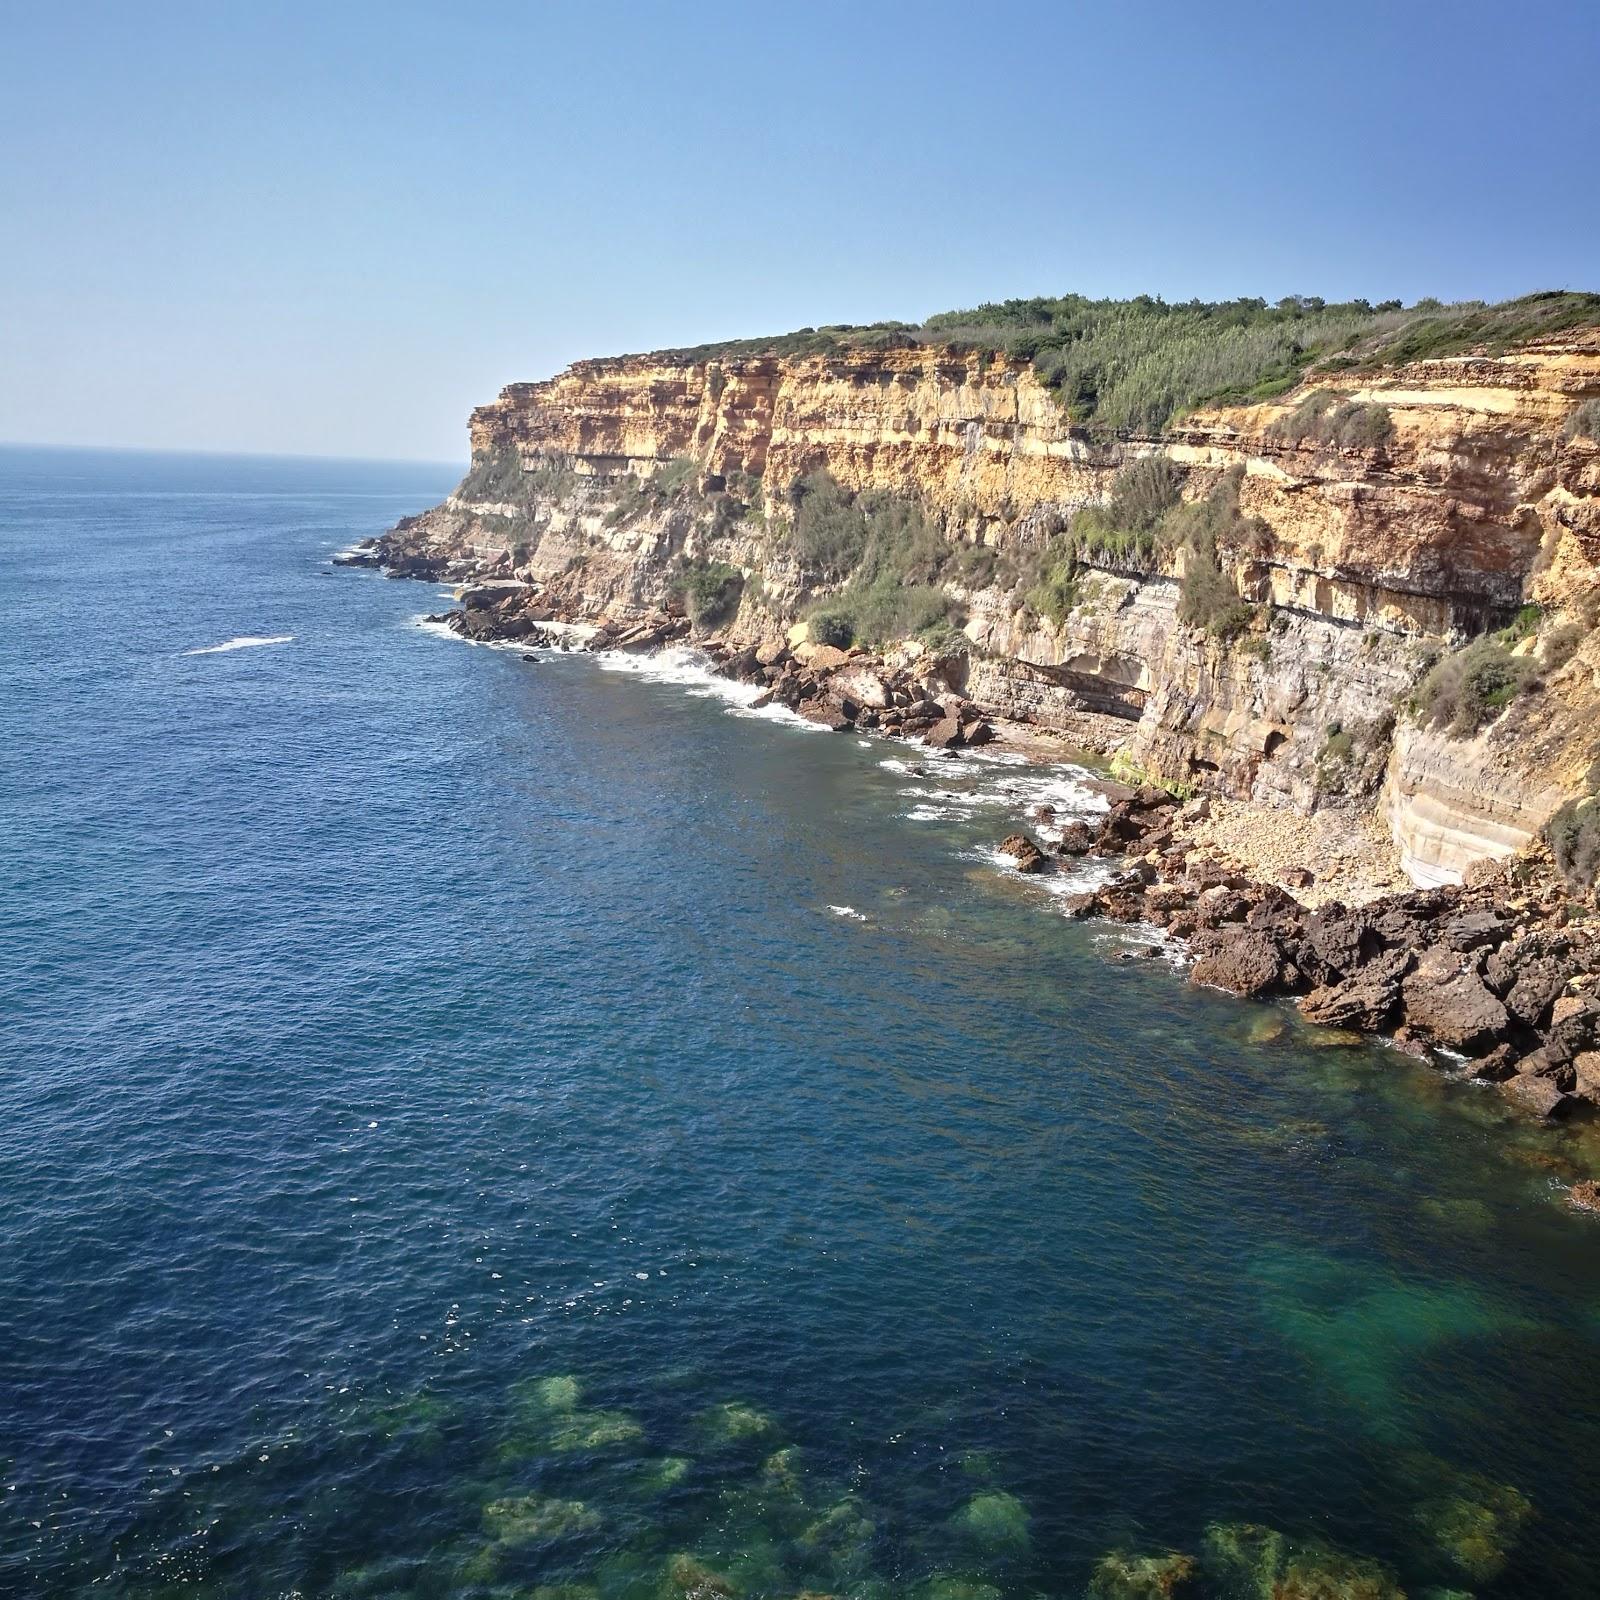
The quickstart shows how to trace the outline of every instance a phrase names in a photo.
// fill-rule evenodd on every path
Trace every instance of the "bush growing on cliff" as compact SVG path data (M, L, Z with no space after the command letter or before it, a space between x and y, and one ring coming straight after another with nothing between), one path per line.
M1389 410L1382 405L1351 401L1332 390L1317 390L1308 395L1288 414L1277 419L1268 430L1270 436L1291 442L1310 442L1334 448L1374 448L1388 441L1394 431Z
M523 463L518 452L513 447L502 447L474 459L469 471L456 492L459 499L476 502L521 503L525 495Z
M955 554L949 541L917 501L878 492L851 494L824 471L797 480L788 493L790 514L782 535L806 571L826 580L848 579L846 586L820 603L811 616L814 636L829 635L823 642L884 644L946 623L953 607L938 581Z
M1590 795L1566 802L1544 827L1543 836L1550 848L1556 867L1568 884L1584 891L1593 890L1600 875L1600 798Z
M1179 503L1184 479L1183 471L1166 454L1153 454L1137 458L1121 468L1112 481L1105 509L1112 526L1132 531L1152 529L1164 514Z
M786 541L803 567L826 578L842 579L859 565L867 545L867 518L856 502L827 472L818 471L796 481L788 492L789 508Z
M1560 808L1544 829L1544 837L1551 850L1556 866L1568 883L1583 890L1593 889L1600 871L1600 800L1593 795L1581 799L1569 801Z
M1078 593L1076 547L1069 539L1052 539L1040 554L1032 582L1026 586L1023 597L1026 604L1035 614L1050 621L1059 627L1078 604Z
M852 586L821 602L808 618L814 639L846 649L853 643L879 647L908 637L945 635L957 614L949 596L940 588L925 585L908 587L887 576L869 585Z
M1255 609L1240 597L1232 582L1223 571L1213 549L1190 549L1181 583L1177 614L1179 621L1189 626L1201 628L1210 636L1226 641L1234 640L1250 626Z
M1569 441L1581 437L1600 442L1600 398L1592 398L1581 403L1567 418L1563 426L1563 437Z
M1490 307L1477 302L1448 306L1427 299L1405 309L1398 301L1327 303L1315 296L1291 295L1271 304L1262 298L1175 303L1144 294L1128 300L1093 299L1073 294L1008 300L934 315L921 324L840 325L654 353L662 360L703 361L768 355L803 356L943 345L980 352L985 364L991 352L1030 362L1040 379L1057 394L1074 424L1094 432L1156 434L1188 410L1206 404L1269 399L1291 390L1311 366L1323 371L1373 368L1482 348L1492 353L1541 334L1600 324L1600 295L1548 291Z
M671 591L683 599L686 613L696 626L712 627L726 621L737 609L744 584L744 576L738 569L722 562L681 560L674 572L670 586Z
M1498 637L1484 637L1437 661L1423 680L1412 703L1419 718L1427 727L1443 730L1453 737L1472 737L1520 694L1536 685L1531 661L1515 656Z

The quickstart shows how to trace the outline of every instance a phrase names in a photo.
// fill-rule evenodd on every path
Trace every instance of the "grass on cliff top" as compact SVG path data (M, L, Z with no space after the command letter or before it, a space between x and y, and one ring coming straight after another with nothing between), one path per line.
M1497 354L1535 337L1600 324L1600 294L1549 291L1494 305L1354 301L1331 304L1312 296L1288 296L1272 305L1260 298L1171 304L1153 296L1096 300L1077 295L1012 300L938 314L919 324L898 322L806 328L778 336L725 341L652 353L659 359L683 362L761 356L829 355L896 348L940 346L1029 360L1041 380L1055 393L1074 424L1091 433L1114 436L1158 434L1188 411L1207 404L1268 400L1293 388L1309 370L1380 369L1411 361L1482 351Z

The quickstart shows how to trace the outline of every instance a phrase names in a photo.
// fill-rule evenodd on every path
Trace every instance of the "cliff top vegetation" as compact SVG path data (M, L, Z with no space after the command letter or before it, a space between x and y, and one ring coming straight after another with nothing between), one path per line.
M1145 294L1125 301L1070 295L1011 300L933 315L921 323L894 322L804 328L791 333L654 352L661 360L696 361L762 356L804 356L934 346L1028 360L1042 381L1057 395L1074 424L1094 433L1153 435L1199 405L1270 399L1291 389L1308 374L1374 370L1417 360L1481 352L1496 354L1542 335L1600 325L1600 295L1551 290L1496 304L1356 300L1338 303L1296 294L1272 303L1260 298L1172 303Z

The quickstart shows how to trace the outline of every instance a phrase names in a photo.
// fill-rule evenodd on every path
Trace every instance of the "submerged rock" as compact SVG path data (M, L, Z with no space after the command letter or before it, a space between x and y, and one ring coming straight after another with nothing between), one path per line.
M916 1600L1002 1600L1001 1591L997 1586L970 1576L947 1573L936 1573L928 1578L913 1591Z
M991 1490L973 1497L954 1517L953 1526L963 1535L990 1548L1023 1549L1029 1544L1029 1515L1020 1500L1005 1491Z
M702 1417L702 1428L714 1443L725 1445L743 1444L767 1438L776 1433L776 1426L770 1418L750 1405L740 1402L726 1402L710 1408Z
M636 1420L622 1412L610 1411L558 1413L553 1419L548 1437L551 1448L559 1452L591 1451L635 1443L643 1438L643 1429Z
M1316 1542L1293 1542L1277 1530L1254 1524L1212 1524L1204 1534L1206 1567L1242 1592L1268 1600L1405 1600L1405 1595L1390 1570L1375 1560L1349 1554Z
M581 1502L530 1494L490 1502L484 1509L485 1529L504 1543L524 1543L563 1538L597 1531L604 1521L599 1513Z
M581 1382L574 1376L562 1375L535 1380L530 1394L541 1407L554 1412L572 1412L577 1408L582 1394Z
M662 1587L666 1600L727 1600L740 1592L730 1577L714 1570L690 1554L679 1554L669 1558Z
M691 1462L684 1457L669 1456L645 1463L641 1469L636 1480L645 1493L653 1495L664 1493L680 1484L688 1475L691 1469Z
M1475 1474L1462 1474L1455 1480L1450 1493L1426 1500L1417 1510L1416 1520L1428 1539L1464 1574L1478 1584L1494 1581L1505 1568L1510 1551L1534 1510L1529 1499L1512 1485L1498 1484Z
M825 1557L840 1574L858 1574L867 1566L876 1526L854 1497L848 1497L832 1507L806 1528L797 1541L800 1548L814 1557Z
M1170 1600L1190 1592L1198 1564L1192 1556L1178 1553L1136 1556L1113 1552L1097 1563L1089 1588L1090 1600Z

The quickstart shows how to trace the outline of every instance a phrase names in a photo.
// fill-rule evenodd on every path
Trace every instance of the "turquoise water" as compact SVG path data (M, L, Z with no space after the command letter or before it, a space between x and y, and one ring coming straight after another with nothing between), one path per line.
M0 921L0 1590L20 1595L663 1597L821 1592L880 1600L1082 1595L1107 1552L1203 1557L1200 1592L1250 1594L1324 1546L1389 1564L1410 1592L1577 1596L1600 1592L1587 1465L1600 1441L1600 1230L1560 1206L1557 1179L1594 1165L1584 1133L1520 1133L1486 1095L1381 1050L1330 1048L1280 1013L1189 989L1164 961L1123 961L1106 930L1075 924L988 857L1030 780L990 763L919 781L895 750L736 713L694 684L462 645L416 626L434 590L329 567L331 553L448 491L449 469L65 455L0 451L0 778L7 846ZM1244 1521L1281 1531L1290 1552L1227 1527Z

